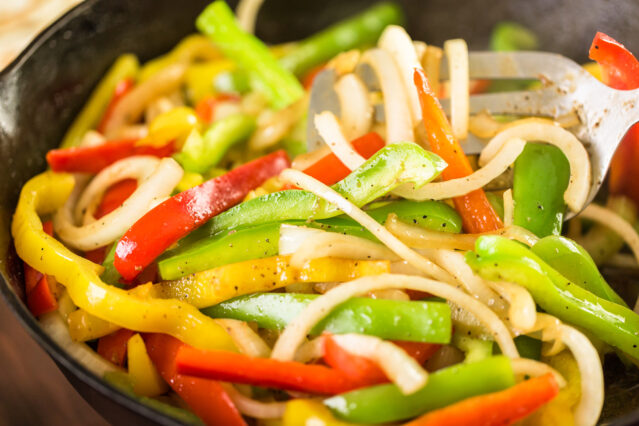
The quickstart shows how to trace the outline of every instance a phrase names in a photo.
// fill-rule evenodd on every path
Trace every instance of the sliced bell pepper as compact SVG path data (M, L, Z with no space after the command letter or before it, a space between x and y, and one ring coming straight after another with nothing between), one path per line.
M529 379L508 389L493 393L473 397L444 408L434 411L406 424L405 426L445 426L454 425L477 426L498 426L512 424L524 418L554 398L559 392L559 386L551 373L545 375Z
M320 181L326 185L332 185L343 179L351 173L350 169L343 164L335 154L331 153L325 156L312 165L305 169L304 173ZM351 143L355 151L367 159L385 146L384 140L376 132L372 132L355 139Z
M280 61L284 68L301 77L312 68L329 60L341 52L375 44L384 29L389 25L402 25L404 18L401 8L393 2L383 2L373 6L357 15L337 23L325 29L298 43L291 52L284 56Z
M105 111L100 122L96 128L97 132L103 133L106 126L111 116L114 109L117 104L124 96L130 92L135 85L135 82L133 78L125 78L119 82L116 86L112 97L110 102Z
M185 75L185 90L189 100L194 104L198 105L201 100L215 95L215 89L214 82L218 76L222 73L234 72L237 68L234 62L226 59L221 59L217 60L190 64Z
M481 237L476 241L475 253L469 251L466 256L467 263L483 278L498 281L503 280L513 282L523 286L529 291L538 305L547 312L562 320L585 329L603 341L636 358L639 357L639 315L626 307L597 296L569 280L551 267L538 256L520 243L502 237L489 235Z
M192 133L186 140L180 152L173 156L183 167L187 171L197 173L204 173L219 163L227 152L232 146L248 139L256 127L256 122L255 118L247 114L237 113L224 118L213 123L202 136L197 132Z
M192 108L184 106L178 106L160 114L152 120L148 127L148 135L144 138L137 141L136 145L140 146L144 146L148 145L156 147L160 147L164 146L171 141L176 141L178 147L181 147L185 140L192 130L200 130L202 126L199 117Z
M413 183L416 187L420 187L438 176L445 167L445 163L436 155L423 149L414 143L404 142L387 146L376 153L360 167L332 187L336 191L358 206L362 206L388 193L403 183ZM193 240L216 234L221 231L272 222L280 222L288 220L312 220L323 219L339 215L340 211L331 204L309 192L298 190L286 190L254 198L216 216L192 236Z
M160 375L150 358L147 352L145 344L140 334L135 334L127 341L128 372L134 391L137 395L151 397L162 395L167 392L169 387Z
M54 311L58 309L58 302L51 289L47 276L39 272L24 262L25 289L27 305L32 314L36 317ZM43 231L50 236L53 236L53 228L51 220L43 224Z
M200 119L206 124L212 123L215 119L215 109L220 102L239 102L241 98L237 95L233 93L220 93L220 94L208 96L201 99L197 104L195 110Z
M452 331L449 306L445 302L422 301L404 301L366 298L352 298L335 308L311 330L310 335L318 335L326 331L334 334L357 333L372 335L383 339L400 340L403 348L418 359L428 356L428 352L420 354L406 342L449 343ZM239 297L202 310L203 313L215 318L229 318L255 323L262 328L274 330L282 330L308 306L319 295L287 293L258 293Z
M126 280L131 280L172 244L214 216L240 202L250 190L260 185L267 179L278 174L291 164L283 151L278 151L245 164L219 177L209 180L198 186L169 198L148 212L132 226L118 242L115 253L114 266Z
M127 359L127 344L129 340L136 333L126 329L120 329L99 339L97 349L98 354L107 360L118 366L123 367L126 359Z
M262 42L254 36L243 31L237 24L234 13L224 1L219 0L210 4L200 15L196 21L196 26L203 34L207 35L224 54L228 58L234 61L245 70L250 72L255 89L263 93L269 100L272 106L277 109L284 108L301 98L304 94L304 90L293 74L285 69Z
M311 426L355 426L351 423L348 423L337 420L325 406L319 401L304 399L294 399L287 402L285 412L282 419L282 426Z
M604 82L615 89L629 90L639 88L639 61L620 43L603 33L598 32L595 36L589 51L589 57L600 65ZM618 148L611 162L609 178L609 187L611 194L622 194L632 198L636 205L639 206L639 187L636 183L639 179L639 175L635 166L639 161L639 125L634 125L626 134Z
M358 382L351 379L338 370L315 364L305 364L293 361L282 361L270 358L258 358L236 353L224 351L204 351L183 345L179 350L176 359L178 373L198 377L235 383L239 383L319 394L329 395L341 393L369 385L368 381Z
M513 178L513 192L514 206L513 223L532 232L541 238L551 235L560 235L564 218L565 208L564 193L568 185L570 174L570 167L567 159L560 149L552 145L528 143L515 162Z
M338 419L352 422L377 424L407 419L451 404L474 396L503 390L514 385L514 376L510 360L504 356L494 356L477 362L460 364L441 369L429 375L428 383L414 394L404 395L395 384L386 384L353 391L326 399L324 403Z
M233 263L278 255L281 223L275 222L252 227L222 232L212 237L191 242L191 237L187 237L179 243L179 247L164 254L158 263L160 276L166 280L173 280L189 274ZM432 201L418 202L403 200L368 209L367 213L383 225L390 213L396 214L399 220L434 230L444 230L448 232L461 232L461 221L455 210L443 203ZM375 237L353 220L343 215L318 221L287 221L288 224L317 228L327 231L357 236L377 241Z
M427 131L428 137L432 151L448 163L448 167L442 172L443 179L447 180L466 177L474 172L461 146L452 133L452 129L436 97L431 88L423 70L416 69L414 75L415 84L417 88L422 111L423 121ZM478 189L466 195L454 198L455 207L461 215L465 231L471 233L477 233L495 231L503 226L501 219L496 214L482 189Z
M155 147L146 145L142 146L137 145L137 140L127 139L126 140L110 141L100 145L91 146L75 147L63 149L57 149L49 151L46 156L49 165L53 171L58 172L89 173L96 174L108 166L124 158L137 155L149 155L159 157L166 157L172 155L175 150L174 144L172 142L160 147Z
M42 231L42 223L39 216L49 214L60 208L66 201L73 188L75 182L72 175L45 172L29 180L22 189L14 216L11 229L17 254L27 263L44 274L51 275L64 286L75 305L91 314L122 327L142 332L161 332L173 335L196 347L235 349L233 341L223 328L188 304L173 300L148 299L136 296L102 282L99 277L102 267L75 254L58 241Z
M178 352L185 344L176 339L169 336L158 334L152 334L144 336L148 354L162 377L176 393L180 396L193 412L209 426L246 426L246 423L230 398L220 384L216 381L187 376L178 373L176 359Z
M137 76L139 69L139 63L136 57L130 54L126 54L119 57L107 72L100 82L93 91L81 112L77 116L65 135L59 148L70 148L79 145L87 131L96 127L99 123L110 103L116 88L120 82L126 79L133 79Z
M162 282L154 287L158 297L182 299L199 308L208 307L241 295L264 291L271 291L291 284L303 282L342 282L369 275L377 275L390 272L390 261L361 261L347 259L327 258L320 258L311 260L300 269L290 266L290 256L277 256L230 264L217 268L188 275L178 280Z
M628 306L623 299L610 287L601 274L588 252L575 242L567 238L559 236L548 236L538 241L531 249L531 250L551 267L572 282L584 288L597 296L626 307Z

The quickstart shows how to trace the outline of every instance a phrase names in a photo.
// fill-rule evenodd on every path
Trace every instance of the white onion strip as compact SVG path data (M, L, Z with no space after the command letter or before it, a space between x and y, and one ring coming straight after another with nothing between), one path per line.
M412 116L413 124L417 124L421 119L421 108L416 87L413 81L414 69L422 69L415 47L411 38L403 27L395 25L389 25L385 29L379 39L378 46L386 51L392 56L399 71L409 103Z
M281 173L280 177L293 183L297 186L312 193L334 205L340 210L351 217L374 235L380 241L400 257L406 260L424 273L433 278L446 282L454 282L453 277L434 263L420 255L408 247L390 232L359 208L332 189L315 179L299 171L292 169L286 169Z
M428 376L427 372L411 357L402 349L391 343L383 340L377 337L351 333L348 334L335 335L331 337L338 345L351 354L369 359L379 366L380 368L392 382L396 384L402 393L406 395L412 394L427 384Z
M598 353L588 338L574 328L563 324L558 327L560 328L562 340L572 353L578 365L581 379L581 398L574 412L575 425L580 426L592 426L597 424L603 406L604 396L604 384L602 367Z
M511 188L503 192L504 213L504 226L513 226L514 206L514 202Z
M332 151L345 166L352 170L356 169L366 161L363 157L354 150L346 138L343 132L340 124L337 118L332 112L326 111L315 115L314 120L315 127L322 138Z
M523 376L538 377L550 373L553 375L560 388L566 387L566 381L560 373L545 363L530 359L522 358L511 360L513 371L516 376Z
M479 162L481 167L492 159L508 141L514 138L520 138L529 142L542 141L556 146L561 149L568 159L570 166L570 178L568 187L563 195L568 206L572 211L579 212L585 204L590 189L591 175L591 167L587 151L582 144L572 133L545 119L532 118L518 121L508 126L494 137L486 146L480 155Z
M516 284L507 282L493 282L487 281L488 285L496 291L509 302L510 306L508 311L509 321L518 332L526 333L535 326L537 314L535 301L529 292L524 288Z
M361 136L368 132L371 126L373 117L373 108L369 97L369 93L366 87L359 77L354 74L350 73L343 76L335 83L334 87L339 99L341 110L341 118L343 129L348 140L352 140Z
M252 357L267 358L270 356L271 350L258 334L245 322L243 321L231 319L215 319L214 321L224 328L231 337L241 353L245 354Z
M483 187L506 171L510 165L514 162L524 149L526 143L523 139L517 138L513 138L499 148L500 149L495 156L490 159L484 166L468 176L461 178L453 179L446 181L429 183L418 189L414 189L409 186L405 186L397 188L394 193L409 199L421 201L424 200L438 200L452 198L464 195Z
M236 14L239 27L243 29L246 32L250 34L254 34L256 19L260 8L265 0L240 0L236 8Z
M324 349L325 340L325 336L321 335L313 339L302 344L297 351L294 358L295 361L303 363L307 363L312 361L317 360L323 357L325 352Z
M143 114L147 105L156 98L170 93L178 89L184 78L187 69L186 64L179 64L171 65L160 71L154 74L147 80L139 84L123 97L118 102L114 108L105 128L104 132L108 139L114 138L117 134L118 129L127 124L136 122Z
M183 176L183 169L172 158L163 158L159 163L155 171L144 180L140 182L135 192L118 208L97 221L84 226L75 226L72 222L71 208L70 199L56 214L53 219L54 228L60 239L73 248L86 251L102 247L114 241L122 235L126 230L149 210L155 201L162 197L168 196ZM115 163L111 167L119 167L118 163L124 162L133 163L140 159L140 157L130 157Z
M286 402L262 402L248 397L239 392L231 383L220 382L221 385L241 413L247 416L259 419L273 419L280 418L283 416L286 409Z
M632 225L621 216L610 209L594 204L590 204L580 213L579 217L593 220L609 228L619 235L631 249L638 262L639 260L639 235Z
M382 49L370 49L363 54L361 61L370 65L377 75L382 91L384 99L384 107L386 122L386 144L407 141L414 141L414 135L413 131L414 125L411 118L407 96L402 81L400 73L392 58L389 53Z
M450 80L451 124L454 136L459 139L466 139L468 134L469 110L469 72L468 49L466 42L462 39L447 40L444 44L444 51L447 56Z
M468 311L484 325L499 345L503 353L510 358L518 358L519 355L509 331L506 326L495 313L479 301L450 285L440 282L421 277L392 274L383 274L375 276L364 277L338 286L312 301L284 330L277 341L272 351L271 358L287 361L293 359L298 347L315 324L325 317L337 306L351 298L363 295L376 290L395 288L423 291L448 300Z

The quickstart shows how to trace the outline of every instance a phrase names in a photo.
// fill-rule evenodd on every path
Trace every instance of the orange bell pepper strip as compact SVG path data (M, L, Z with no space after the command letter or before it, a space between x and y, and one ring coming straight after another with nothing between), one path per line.
M473 397L438 410L433 411L406 424L405 426L499 426L512 424L524 418L555 397L559 392L559 387L554 377L550 373L540 377L533 378L502 391Z
M24 263L25 289L27 306L34 316L39 316L57 310L58 303L51 289L47 276L34 269L26 263ZM43 231L53 237L53 229L52 222L48 221L43 224Z
M449 165L442 173L443 180L447 180L466 177L474 172L461 146L454 136L451 127L439 102L431 89L426 76L422 69L415 69L414 82L417 88L422 111L423 122L427 132L431 150L442 158ZM477 233L493 231L503 227L502 221L495 212L482 189L478 189L463 196L454 198L455 207L461 216L464 230L469 233Z
M223 93L215 95L206 97L202 99L198 102L196 106L195 111L198 116L204 123L208 124L212 123L215 119L215 110L217 106L220 102L239 102L241 98L234 94Z
M119 82L116 86L114 91L113 96L104 113L100 122L96 128L98 132L103 133L109 121L115 107L121 99L133 89L135 85L135 81L131 78L125 78Z
M597 32L589 51L589 57L600 65L604 82L611 87L616 89L627 90L639 88L639 61L620 43L603 33ZM609 177L609 188L612 195L620 194L628 196L639 206L639 172L635 169L639 161L639 125L634 125L626 134L618 148L611 162Z
M120 329L112 333L99 339L97 349L98 354L107 360L118 366L123 367L126 359L127 359L127 346L128 340L136 333L127 329Z
M179 350L186 345L177 339L167 335L159 334L146 334L144 338L148 354L161 376L169 385L184 401L195 415L199 416L208 426L246 426L246 423L227 393L217 381L187 376L178 373L176 359Z

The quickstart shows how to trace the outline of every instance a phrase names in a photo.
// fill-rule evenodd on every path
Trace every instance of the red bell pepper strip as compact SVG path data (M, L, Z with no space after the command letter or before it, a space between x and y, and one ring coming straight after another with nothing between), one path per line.
M110 362L123 368L126 358L127 360L127 345L128 341L136 332L126 329L120 329L112 333L99 339L97 349L98 354Z
M171 336L159 334L149 334L144 337L148 354L161 376L169 385L184 401L194 413L210 426L246 426L246 423L228 395L217 381L187 376L178 373L176 362L176 357L180 349L186 345Z
M233 94L222 93L217 95L209 96L202 99L198 102L196 106L195 111L198 116L204 123L208 124L212 123L215 119L215 110L217 106L220 102L229 102L227 101L239 102L241 98L237 95Z
M466 177L474 172L462 148L452 132L452 128L430 86L423 70L415 69L414 82L417 88L422 111L423 122L427 132L431 150L447 162L448 166L442 173L443 180L447 180ZM455 207L461 216L464 230L470 233L477 233L493 231L503 227L502 221L493 209L482 188L465 195L454 198Z
M134 80L130 78L126 78L121 81L116 85L113 96L109 104L106 109L100 122L96 128L98 132L103 133L112 115L113 111L120 100L127 94L132 90L135 85Z
M559 393L559 386L551 373L539 377L533 378L502 391L469 398L457 403L438 410L433 411L405 425L406 426L496 426L509 425L518 421L532 413L540 407L554 398Z
M130 281L167 248L214 216L241 202L251 190L259 186L268 179L279 174L283 170L291 165L286 153L280 150L245 164L219 177L209 180L200 185L171 197L148 212L133 225L118 242L115 254L114 266L126 281Z
M319 394L331 395L345 392L370 385L369 380L359 381L352 380L339 370L316 364L304 364L292 361L281 361L269 358L255 358L232 352L218 350L204 351L184 345L178 352L176 361L178 373L217 380L290 390Z
M46 156L48 164L54 172L90 173L96 174L108 166L124 158L136 155L149 155L159 157L166 157L171 155L176 151L173 141L161 147L156 147L149 145L137 145L137 140L127 139L126 140L110 141L103 144L92 146L65 148L67 149L55 149L48 152Z
M304 170L304 173L320 181L326 185L332 185L343 179L350 174L351 170L343 164L335 154L330 153L319 160L315 163ZM371 132L352 141L351 143L355 151L367 159L385 146L384 140L375 132Z
M47 277L24 262L25 289L27 306L34 316L39 316L57 310L58 303L50 287ZM44 232L53 237L53 227L51 221L47 221L43 225Z
M401 341L393 341L393 343L403 349L406 353L417 361L421 366L429 359L441 348L442 344L425 343L421 342Z
M603 33L597 32L589 51L589 57L600 65L604 82L611 87L616 89L627 90L639 88L639 61L620 43ZM639 206L639 172L636 167L639 162L639 125L634 125L626 134L613 157L610 168L609 187L611 194L620 194L628 196Z

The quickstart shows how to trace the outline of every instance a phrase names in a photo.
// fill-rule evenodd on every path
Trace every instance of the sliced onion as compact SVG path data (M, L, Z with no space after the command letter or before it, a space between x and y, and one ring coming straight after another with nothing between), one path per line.
M524 288L516 284L507 282L489 282L491 287L499 293L501 297L505 298L509 302L510 306L508 311L509 321L518 332L525 333L529 332L535 325L537 315L535 302L531 294Z
M259 419L273 419L280 418L283 416L286 409L286 402L262 402L248 397L239 392L232 384L221 382L220 383L239 411L244 415Z
M455 282L451 275L430 261L409 248L385 228L363 211L332 189L315 179L303 173L293 169L285 169L280 176L282 179L290 181L299 187L313 193L319 197L326 200L351 217L369 231L380 241L400 257L406 260L427 275L445 282Z
M307 109L308 97L304 96L300 100L293 103L285 108L274 112L270 110L263 110L258 120L258 126L249 141L248 145L250 149L255 151L264 150L274 145L282 139L293 127L301 118L304 113Z
M396 384L402 393L406 395L412 394L427 384L428 376L427 372L411 357L403 350L394 344L385 341L377 337L351 333L332 336L332 339L342 348L353 355L366 358L376 363L391 381Z
M227 331L240 351L242 353L252 357L268 358L270 356L271 350L262 339L246 322L232 319L215 319L215 321Z
M560 388L566 387L566 381L561 374L549 365L545 363L530 359L522 358L514 359L511 362L514 374L521 377L538 377L549 373L553 375Z
M398 69L389 53L382 49L370 49L363 54L362 58L362 62L370 65L375 72L379 80L384 98L384 107L386 122L386 144L407 141L414 141L413 124L409 107L407 95L402 82L402 78Z
M504 226L512 226L513 224L514 207L514 203L511 189L507 189L509 190L504 191L503 195L504 211Z
M324 318L337 306L351 298L363 295L376 290L391 288L409 289L423 291L448 300L458 305L474 315L489 331L505 355L514 358L520 357L506 326L493 311L477 300L452 286L441 282L420 277L392 274L383 274L375 276L364 277L338 286L312 301L284 330L274 346L271 357L280 360L292 360L298 347L315 324Z
M126 124L135 123L141 117L149 103L161 96L168 94L178 89L182 83L187 69L185 64L179 63L169 66L154 74L147 80L141 83L134 88L123 97L119 101L114 108L105 128L105 135L110 139L117 135L118 129Z
M590 189L591 175L591 167L587 151L582 144L573 134L548 120L536 118L531 118L517 121L508 126L494 137L483 150L478 162L482 166L491 160L502 148L508 141L514 138L520 138L529 142L540 141L547 142L560 148L566 156L570 165L570 178L568 187L563 195L568 206L572 211L579 212L585 204Z
M405 92L409 102L413 126L421 120L421 108L416 87L413 79L415 68L421 69L422 67L419 61L415 47L411 38L403 27L395 25L389 25L385 29L379 39L378 46L388 52L392 57L399 71Z
M352 170L361 166L366 160L360 154L355 151L346 138L343 132L340 124L337 118L332 112L325 111L314 116L314 124L319 134L332 151L345 166Z
M444 44L444 50L447 55L450 80L451 124L454 136L459 139L466 139L468 132L469 110L469 72L468 49L466 42L462 39L447 40Z
M71 207L70 200L54 215L53 224L57 234L65 243L74 248L86 251L102 247L116 240L132 225L149 210L155 201L162 197L168 196L183 176L183 169L172 158L163 158L159 163L154 172L141 182L136 190L120 207L96 221L85 226L75 226L72 222ZM110 166L101 173L111 173L108 169L120 167L119 163L123 161L127 164L136 163L141 157L129 157Z
M420 66L422 66L422 60L424 59L427 49L427 45L425 42L421 41L413 41L413 44Z
M443 55L442 49L436 46L428 45L422 62L426 76L433 91L437 95L440 91L440 68Z
M324 344L325 336L319 336L315 338L302 344L296 352L294 360L298 362L305 363L320 359L324 356Z
M372 123L373 115L373 108L370 101L368 91L361 79L354 74L350 73L343 76L336 82L334 87L339 99L341 109L341 119L345 135L348 140L352 140L361 136L368 132Z
M280 227L279 253L283 255L292 254L290 264L299 269L310 260L323 257L345 258L350 259L373 260L385 259L394 260L398 257L390 250L382 245L366 239L354 236L285 224Z
M409 186L403 186L396 189L394 193L409 199L422 201L423 200L438 200L452 198L464 195L483 187L506 171L521 153L524 148L526 143L523 139L513 138L499 148L500 149L483 167L466 177L437 182L429 183L418 189L414 189Z
M240 0L236 8L236 14L239 27L243 29L246 33L252 34L254 33L256 20L260 8L264 1L265 0Z
M595 204L590 204L580 213L579 217L596 221L602 225L609 228L619 235L630 248L636 258L639 262L639 235L633 226L621 216L612 210Z
M469 131L476 136L480 138L486 139L494 137L502 128L502 124L496 121L494 117L488 111L482 111L477 114L469 118Z
M70 336L66 324L61 315L56 311L40 316L39 321L42 328L49 336L73 358L98 377L103 377L105 373L118 371L122 370L99 355L85 344L73 341Z
M596 425L602 409L604 400L604 383L602 367L598 353L588 338L574 328L563 324L559 327L562 335L562 340L572 353L579 367L581 387L581 398L574 412L575 425L580 426L589 426Z

